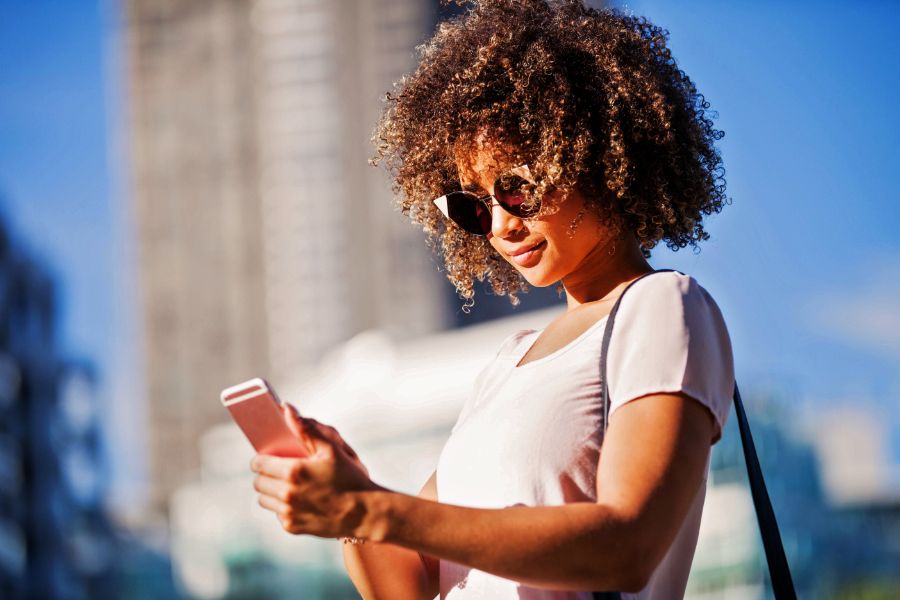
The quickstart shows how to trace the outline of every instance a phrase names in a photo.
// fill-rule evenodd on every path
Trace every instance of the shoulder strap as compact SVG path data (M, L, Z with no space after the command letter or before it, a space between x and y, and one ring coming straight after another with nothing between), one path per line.
M775 515L769 497L738 388L735 382L734 395L734 402L753 500L776 600L795 600L796 596L788 563L785 554Z
M737 385L735 384L733 400L738 421L751 491L776 600L795 600L796 596L776 519L768 494ZM632 281L619 296L608 317L601 346L600 366L602 411L601 430L605 435L609 413L609 396L606 374L606 360L616 314L624 295L638 281L649 275L661 272L671 272L675 269L659 269L645 274ZM597 600L618 597L613 593L603 593L595 592L593 597Z
M644 278L655 273L664 272L671 272L675 270L671 269L661 269L646 273L629 283L617 299L607 318L602 341L600 360L601 392L602 409L601 430L604 434L607 426L609 411L609 395L606 376L606 365L608 350L610 344L614 321L622 300L624 296L633 285Z

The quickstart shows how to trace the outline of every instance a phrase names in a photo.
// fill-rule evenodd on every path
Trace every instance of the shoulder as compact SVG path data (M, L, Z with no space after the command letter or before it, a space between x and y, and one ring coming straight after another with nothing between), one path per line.
M709 292L692 277L679 272L654 273L638 281L623 296L615 322L610 343L607 374L611 400L610 415L621 405L648 394L683 392L710 408L717 420L716 441L720 436L728 413L734 386L734 368L731 342L722 314Z
M708 295L707 291L693 276L677 271L664 271L650 274L635 282L631 289L625 297L633 298L639 295L643 297L672 297L676 296L687 297L702 295Z
M724 320L717 304L710 293L692 276L676 271L670 271L651 274L634 283L622 299L616 319L618 325L628 322L643 323L650 327L665 323L683 323L687 325L696 325L704 321L714 321L724 328Z

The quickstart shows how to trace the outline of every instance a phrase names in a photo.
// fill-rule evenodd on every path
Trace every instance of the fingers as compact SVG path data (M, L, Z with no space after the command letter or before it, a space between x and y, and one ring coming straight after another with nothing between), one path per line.
M345 442L343 445L343 449L353 458L358 460L359 458L357 454L354 449L347 444Z
M293 508L290 503L292 491L289 484L281 480L275 479L261 474L255 480L254 487L260 494L257 501L261 507L274 513L285 530L291 532Z
M320 422L315 419L307 417L300 417L299 419L305 431L309 431L321 438L326 440L342 449L350 457L354 459L359 459L358 455L334 427ZM292 407L295 412L296 415L296 409Z
M258 503L261 507L274 513L280 517L290 513L290 507L277 499L267 495L260 495L258 499Z
M293 434L305 442L311 454L331 454L331 448L327 446L339 443L333 438L338 437L336 430L318 422L314 419L302 417L293 405L285 403L283 408L285 421Z
M299 412L295 406L289 403L284 403L283 408L285 414L285 418L295 435L307 435L324 439L328 439L334 442L336 437L341 437L337 434L337 430L330 426L320 422L313 418L301 416Z
M296 499L296 493L292 485L287 482L269 477L261 474L255 480L254 487L260 494L257 501L261 507L274 513L285 530L295 534L303 532L298 528L297 518L298 513L293 504Z
M329 442L333 444L340 444L343 440L335 428L320 422L315 419L307 417L301 417L300 420L305 431L321 439Z
M282 479L278 479L264 475L259 475L254 482L254 489L261 494L268 496L286 505L290 504L292 496L292 489L290 484Z
M294 521L292 514L291 507L287 505L275 498L265 495L261 495L258 500L258 503L261 507L274 513L283 529L289 533L298 534L303 532Z
M287 425L292 434L299 439L305 444L308 454L314 454L316 450L315 445L308 434L300 416L295 407L289 403L285 403L283 407L284 418Z
M251 469L259 474L287 481L296 481L302 470L302 459L279 457L261 454L257 454L253 459L251 463Z
M301 416L297 408L293 405L289 403L284 403L283 408L288 425L296 435L306 434L329 440L336 444L340 444L349 448L335 427L321 422L313 418Z

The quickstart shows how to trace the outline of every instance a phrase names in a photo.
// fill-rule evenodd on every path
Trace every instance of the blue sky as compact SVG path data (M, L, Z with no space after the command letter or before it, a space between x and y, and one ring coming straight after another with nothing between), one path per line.
M695 275L719 300L731 328L739 379L780 378L816 401L841 402L851 399L896 409L900 388L897 372L900 353L900 251L900 205L896 202L900 180L897 134L900 130L896 98L900 88L900 58L895 50L893 29L900 12L896 3L731 2L723 3L633 1L620 4L668 29L674 56L719 113L717 125L727 133L721 145L732 204L708 220L712 237L698 254L658 252L656 265L675 265Z
M104 361L109 356L113 242L110 173L107 163L107 96L100 6L95 2L38 1L24 2L0 0L0 211L14 230L14 235L60 277L61 340L68 351Z
M675 57L720 114L716 124L727 133L721 143L732 204L708 220L711 237L699 253L656 251L653 263L659 267L676 267L695 276L718 300L732 333L739 379L745 390L766 380L797 391L806 408L851 402L900 423L900 280L898 104L900 61L894 42L900 6L893 2L688 2L632 1L624 5L669 29ZM115 185L119 149L111 146L118 81L110 79L109 58L121 55L105 35L109 20L104 2L0 1L0 204L16 235L59 273L62 293L61 341L73 352L95 358L107 372L117 363L111 315L117 314L113 284L122 276L117 227L123 204Z

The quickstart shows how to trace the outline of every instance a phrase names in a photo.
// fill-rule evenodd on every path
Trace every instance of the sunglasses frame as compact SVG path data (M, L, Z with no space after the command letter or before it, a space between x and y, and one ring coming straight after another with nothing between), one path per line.
M448 197L452 194L463 194L471 198L473 202L481 202L486 206L490 214L492 214L492 210L495 205L487 201L490 199L495 199L498 205L511 214L523 219L534 218L540 209L540 204L535 208L535 215L529 216L517 215L498 198L495 195L489 194L480 197L473 192L465 190L458 190L439 197L432 201L446 218L464 231L473 235L480 236L486 236L487 232L483 233L470 231L450 217L450 212L448 202ZM526 163L508 170L498 176L494 183L495 192L498 184L502 177L510 173L519 177L533 184L536 183Z

